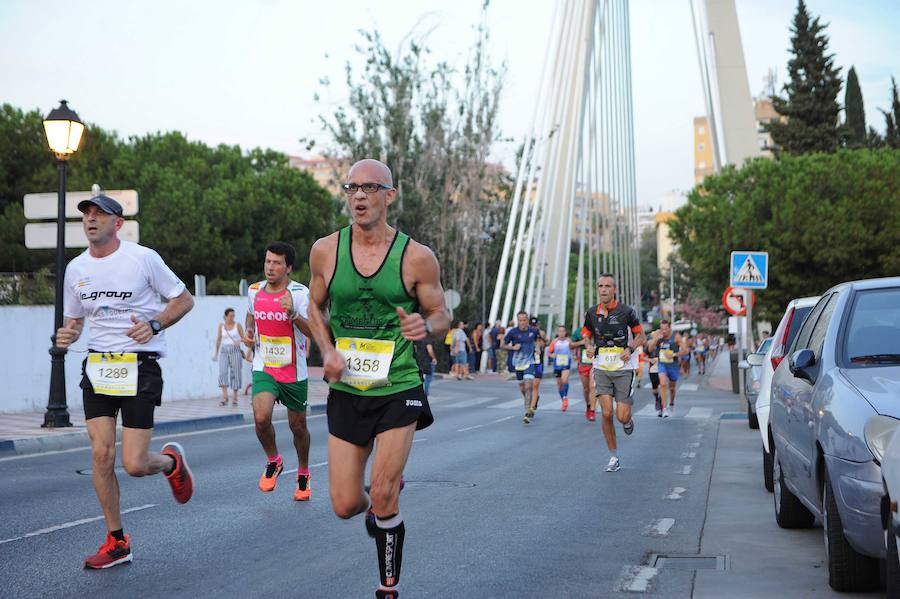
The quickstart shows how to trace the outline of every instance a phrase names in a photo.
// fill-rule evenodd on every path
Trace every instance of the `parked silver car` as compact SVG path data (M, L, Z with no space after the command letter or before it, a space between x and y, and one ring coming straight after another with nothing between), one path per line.
M754 353L749 355L746 360L742 360L738 367L745 370L745 377L744 388L747 401L748 427L752 429L759 429L759 423L756 412L756 402L761 389L762 373L762 365L765 356L772 344L774 337L768 337L757 347Z
M843 283L827 291L809 314L789 350L789 359L782 362L773 375L770 416L774 443L773 466L776 522L784 528L810 527L818 520L824 527L830 585L838 591L873 590L880 586L879 561L885 558L885 547L880 514L883 487L880 467L865 438L865 424L874 414L900 419L900 277Z

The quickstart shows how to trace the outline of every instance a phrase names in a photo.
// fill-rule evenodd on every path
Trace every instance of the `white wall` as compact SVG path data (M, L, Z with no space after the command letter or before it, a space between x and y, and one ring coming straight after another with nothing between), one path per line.
M0 346L0 380L4 381L0 394L0 412L43 411L46 407L49 393L50 357L48 351L53 328L54 306L0 306L0 332L2 339ZM165 332L168 347L167 356L160 360L164 379L163 400L168 401L218 396L220 392L217 386L218 364L212 361L217 323L222 320L224 310L229 307L235 309L238 322L243 323L246 312L247 298L238 296L208 296L195 299L195 307L181 321ZM66 356L66 378L67 402L70 407L81 407L81 391L78 386L81 376L81 363L86 355L87 325L83 334ZM244 369L244 385L250 382Z

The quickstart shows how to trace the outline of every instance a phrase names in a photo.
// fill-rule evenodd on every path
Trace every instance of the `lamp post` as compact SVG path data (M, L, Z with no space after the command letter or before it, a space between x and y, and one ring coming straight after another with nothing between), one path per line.
M78 150L84 129L84 125L76 113L69 108L66 100L60 100L60 106L50 112L43 122L49 148L56 155L58 174L58 201L56 259L55 324L51 339L52 345L49 351L51 358L51 377L48 404L42 427L48 428L72 426L67 408L65 381L65 357L67 350L56 346L56 331L63 326L63 291L65 268L65 222L66 208L65 204L67 159Z

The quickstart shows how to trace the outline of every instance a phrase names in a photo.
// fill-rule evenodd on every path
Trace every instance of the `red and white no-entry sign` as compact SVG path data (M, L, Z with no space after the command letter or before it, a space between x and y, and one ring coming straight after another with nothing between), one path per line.
M728 313L734 316L746 316L747 312L747 307L745 304L744 294L745 292L742 288L727 287L722 297L722 303ZM745 291L749 293L751 303L755 306L755 296L752 291Z

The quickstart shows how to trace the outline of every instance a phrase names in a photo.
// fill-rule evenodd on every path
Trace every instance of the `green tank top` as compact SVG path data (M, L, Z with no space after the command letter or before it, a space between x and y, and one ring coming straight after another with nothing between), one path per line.
M341 381L329 384L332 389L360 395L381 397L414 388L422 383L414 353L413 342L402 337L396 308L401 307L408 313L416 312L419 303L408 294L402 279L402 259L410 239L407 235L397 231L386 257L378 270L371 277L364 277L356 269L351 252L352 228L348 226L339 231L335 271L329 286L330 310L329 323L336 347L345 359L345 370ZM390 356L389 371L385 361Z

